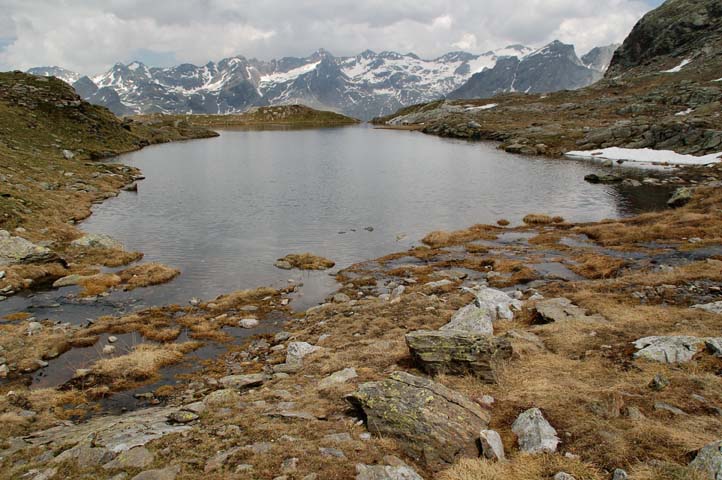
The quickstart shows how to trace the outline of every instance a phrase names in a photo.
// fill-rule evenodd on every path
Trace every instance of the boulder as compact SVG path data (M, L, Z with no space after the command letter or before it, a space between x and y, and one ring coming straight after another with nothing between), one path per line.
M519 300L515 299L503 291L487 287L480 287L475 289L471 290L476 296L475 302L480 308L484 308L488 310L491 316L492 321L495 322L498 320L513 320L514 316L514 310L518 311L522 309L523 303Z
M481 308L476 301L460 309L454 314L449 323L441 327L441 330L451 330L467 332L488 335L493 335L493 327L492 318L490 312L487 308Z
M87 234L71 242L71 246L82 248L116 249L121 249L123 248L122 244L106 234Z
M119 469L128 469L135 468L140 469L149 466L154 460L154 455L147 448L140 446L141 447L136 447L121 453L114 459L102 466L103 468L108 470Z
M703 347L705 343L704 339L690 336L652 336L640 339L634 342L634 346L639 350L633 354L635 359L645 359L670 364L689 362Z
M72 274L61 278L57 280L52 284L53 288L59 288L69 286L77 285L84 280L89 277L76 274Z
M504 446L500 436L495 430L482 430L480 433L480 443L483 457L490 460L502 461L505 460Z
M403 372L395 372L385 381L365 383L359 386L359 390L346 399L361 412L369 431L382 437L396 439L405 453L411 457L424 462L433 470L446 467L460 457L477 457L479 453L477 445L479 432L487 427L491 416L477 404L461 394L430 380Z
M557 322L577 321L588 322L602 322L606 321L604 317L598 314L588 316L585 310L573 304L570 299L562 298L551 298L553 299L544 300L537 303L534 323L541 324L545 324Z
M418 331L407 334L405 338L415 364L425 372L432 375L445 374L452 374L461 375L470 374L475 376L484 382L493 383L496 379L495 369L498 362L511 358L512 352L511 345L508 339L478 334L450 330L448 331Z
M711 303L694 305L690 308L702 310L708 312L718 314L722 314L722 301L721 301Z
M256 374L234 375L227 376L220 379L219 383L226 388L230 388L239 390L256 387L262 385L268 378L265 374L261 373Z
M589 174L584 177L584 179L586 182L594 184L606 184L617 183L622 182L622 178L616 175L612 174Z
M709 338L705 340L705 344L709 353L717 357L722 358L722 337L717 338Z
M356 480L424 480L412 468L407 465L389 466L391 465L373 465L357 464L356 469L357 473Z
M701 471L711 480L722 480L722 441L717 441L707 445L698 451L696 456L690 464L691 467Z
M560 441L554 428L547 422L542 413L538 408L532 408L521 414L515 421L512 426L512 432L517 435L520 449L524 452L533 454L544 453L551 453L555 452Z
M180 472L181 470L180 466L170 466L163 469L159 469L149 470L142 472L132 478L131 480L174 480Z
M0 265L8 265L34 263L46 263L58 260L58 256L49 249L35 244L21 237L13 236L6 230L0 230Z
M336 385L344 383L358 376L355 368L347 368L336 372L319 381L318 385L318 389L321 390L327 389Z
M288 345L286 357L286 364L293 365L300 365L304 357L321 349L321 347L315 346L305 342L292 342Z
M677 189L672 195L670 199L668 200L667 205L672 208L676 208L681 207L687 204L692 198L692 193L691 189L686 187L682 187Z

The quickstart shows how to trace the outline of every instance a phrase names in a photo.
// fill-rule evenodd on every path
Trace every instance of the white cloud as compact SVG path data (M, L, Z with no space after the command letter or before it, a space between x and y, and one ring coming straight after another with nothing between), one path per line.
M0 68L27 68L39 65L58 65L91 75L104 70L117 61L130 61L135 56L154 58L174 58L178 61L200 64L232 55L241 55L266 59L284 56L305 56L322 46L336 55L351 55L366 49L412 51L424 57L433 57L458 49L481 52L514 43L538 46L557 38L576 45L580 54L598 45L621 41L633 25L650 6L643 0L382 0L158 0L151 2L143 0L0 0L0 37L8 37L0 45Z

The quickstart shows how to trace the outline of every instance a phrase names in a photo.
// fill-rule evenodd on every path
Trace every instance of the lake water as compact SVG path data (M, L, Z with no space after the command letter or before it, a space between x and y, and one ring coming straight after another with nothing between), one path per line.
M595 163L512 155L496 149L494 144L443 139L412 132L374 129L364 126L309 130L223 131L219 138L155 146L120 157L118 161L139 167L148 178L140 183L138 193L128 192L94 207L94 214L81 226L86 231L109 234L130 249L145 252L145 261L157 261L181 269L182 275L169 284L112 296L124 302L131 296L138 305L185 303L192 297L211 298L230 291L266 285L285 286L290 278L304 283L294 308L303 308L315 304L336 286L330 273L353 263L410 247L431 230L464 228L476 223L492 223L503 217L517 224L525 214L534 212L558 215L572 221L590 221L633 214L662 206L669 191L652 187L629 188L585 183L583 176L603 169ZM338 267L332 271L307 273L279 270L272 265L277 258L296 252L311 252L334 260ZM109 300L100 306L65 308L73 316L112 312L115 305ZM19 296L0 305L2 311L18 310L28 302ZM52 302L58 291L34 297L35 304Z

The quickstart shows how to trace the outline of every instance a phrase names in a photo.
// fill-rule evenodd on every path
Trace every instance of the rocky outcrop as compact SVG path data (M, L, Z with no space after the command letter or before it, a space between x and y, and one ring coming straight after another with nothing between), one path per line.
M689 362L698 353L702 350L705 344L705 340L700 338L689 336L652 336L640 339L634 342L634 346L639 350L634 354L634 358L651 360L669 364Z
M480 406L461 394L430 380L403 372L394 372L389 378L383 381L360 384L358 391L346 398L360 412L370 432L381 437L396 439L406 454L426 464L432 469L443 468L460 457L476 457L480 454L477 445L479 433L489 424L490 416Z
M472 375L487 383L492 383L496 381L496 368L499 363L510 358L512 354L511 344L508 339L486 335L449 330L451 331L418 331L407 334L405 338L415 364L426 373L433 375L443 374Z
M15 236L4 230L0 230L0 265L7 265L33 263L46 263L58 260L58 256L49 249L35 244L21 237Z

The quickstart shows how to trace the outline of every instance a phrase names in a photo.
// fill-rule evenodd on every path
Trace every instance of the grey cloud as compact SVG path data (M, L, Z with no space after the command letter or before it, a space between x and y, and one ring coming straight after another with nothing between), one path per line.
M14 38L0 53L0 67L23 69L39 65L58 65L85 73L96 73L119 61L128 61L140 51L144 58L175 58L179 61L199 64L233 55L263 58L308 54L321 46L337 55L355 54L365 49L411 51L425 57L433 57L463 47L476 53L514 43L538 46L557 38L576 45L581 54L594 46L622 40L634 24L651 6L644 0L373 0L154 0L76 0L72 1L42 0L0 0L0 36Z

